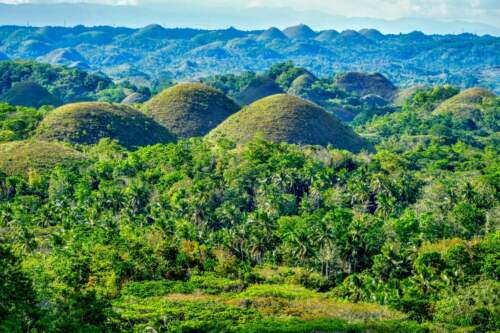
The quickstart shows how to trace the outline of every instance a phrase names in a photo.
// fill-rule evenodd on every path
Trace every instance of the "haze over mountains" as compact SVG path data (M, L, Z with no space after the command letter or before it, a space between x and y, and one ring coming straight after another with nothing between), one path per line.
M140 27L153 23L161 24L166 27L191 27L213 29L224 27L235 26L241 29L261 29L271 26L276 26L281 28L300 23L312 25L316 29L323 29L334 28L338 30L370 28L375 28L387 33L410 32L414 30L420 30L426 33L436 33L440 34L469 32L479 34L500 35L500 27L496 25L458 20L441 20L424 17L407 17L393 20L389 19L354 17L349 17L317 11L298 11L291 8L272 8L260 6L250 8L216 7L205 5L201 3L170 3L154 3L135 5L121 5L115 6L84 3L57 3L49 4L41 3L14 5L0 3L0 24L44 26L46 25L71 26L79 24L88 25L102 25Z

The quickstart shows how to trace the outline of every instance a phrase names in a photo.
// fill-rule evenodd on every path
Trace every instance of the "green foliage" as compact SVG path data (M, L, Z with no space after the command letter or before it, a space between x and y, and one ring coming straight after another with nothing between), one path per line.
M0 100L11 104L38 107L45 105L58 106L62 103L67 103L92 100L100 100L110 102L120 102L124 97L124 89L140 90L133 86L116 84L109 78L102 74L91 74L76 68L69 68L30 61L1 61L0 66L0 71L3 75L0 79Z
M130 107L108 104L69 105L48 114L38 129L72 129L65 121L77 124L105 125L117 120L127 141L112 141L114 128L78 127L66 140L93 134L94 142L74 148L60 143L33 140L8 142L0 145L0 279L0 310L0 330L44 332L315 332L457 332L498 330L498 279L500 275L498 208L500 185L498 151L495 144L496 99L488 97L476 108L485 115L476 128L456 127L450 115L434 115L434 109L456 94L457 89L448 86L418 90L401 109L358 126L368 133L381 133L376 153L353 153L328 147L274 143L257 137L238 144L225 138L217 140L192 139L156 144L129 151L119 143L137 143L158 135L149 130L152 121ZM284 121L267 121L270 128L278 124L285 134L294 122L294 137L333 133L319 126L333 118L322 118L324 110L295 96L283 95L268 98L245 109L263 116L276 112ZM6 140L27 138L48 110L0 106L1 130L13 133ZM336 89L325 81L312 83L310 92L319 84L329 91ZM248 127L252 130L262 124L252 118ZM242 134L238 123L233 133ZM316 126L309 130L307 121Z
M38 110L31 108L19 106L12 106L8 104L0 103L0 142L4 142L25 139L29 137L38 125L38 124L46 113L51 110L47 107L38 109Z
M499 303L500 283L496 280L484 280L466 287L463 287L456 291L447 295L435 304L435 320L465 327L474 327L477 332L488 331L497 329L500 321Z
M28 277L22 272L20 264L21 260L12 253L12 249L6 244L0 244L0 332L11 332L15 333L30 330L36 320L37 311L36 307L35 294Z
M389 144L388 138L396 136L400 138L398 145L406 147L411 144L428 144L434 140L439 140L441 145L446 144L450 145L459 142L463 142L478 147L496 144L496 133L499 126L498 111L500 107L497 98L490 93L479 89L470 89L458 94L458 89L447 85L430 88L422 88L416 91L410 99L405 102L401 111L388 114L380 117L376 117L371 121L363 125L360 129L365 135L385 144Z
M57 106L61 104L61 103L56 97L51 94L43 87L35 83L25 81L16 83L8 90L4 94L0 95L0 99L12 105L17 105L22 106L33 107L37 108L46 105Z

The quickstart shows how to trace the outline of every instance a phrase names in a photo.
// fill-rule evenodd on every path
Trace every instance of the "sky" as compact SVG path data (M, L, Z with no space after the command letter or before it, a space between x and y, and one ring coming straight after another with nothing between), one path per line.
M205 0L201 1L189 0L183 0L183 5L187 2L200 3L217 7L235 7L239 9L253 7L282 7L296 10L319 11L327 14L351 17L365 17L389 19L395 19L407 17L430 18L444 20L461 20L484 23L500 27L500 0L377 0L299 0ZM0 2L12 4L27 3L81 2L88 2L101 4L124 5L142 5L154 2L166 4L180 0L49 0L0 0Z
M388 32L420 30L431 33L454 33L467 32L500 34L500 0L0 0L0 3L17 4L88 3L97 4L138 6L142 9L128 9L112 15L107 12L94 12L85 16L68 18L68 24L114 24L130 26L139 26L151 23L159 23L164 25L187 26L209 28L222 28L228 24L243 28L263 28L273 25L284 27L291 24L306 23L315 28L378 28ZM28 21L36 25L62 25L60 17L66 17L67 13L52 13L48 10L38 15L36 10L29 12L10 9L8 13L0 13L0 24L21 24ZM349 17L351 22L344 19Z

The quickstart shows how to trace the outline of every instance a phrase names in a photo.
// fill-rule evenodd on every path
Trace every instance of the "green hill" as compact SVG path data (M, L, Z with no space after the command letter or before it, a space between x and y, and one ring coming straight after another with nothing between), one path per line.
M102 138L109 138L117 140L121 144L129 148L154 144L171 142L175 140L175 136L157 122L131 107L124 105L95 102L85 102L65 105L49 113L36 129L36 136L41 139L67 141L82 144L95 144Z
M397 90L393 97L392 102L395 106L403 106L405 102L411 99L419 89L423 89L426 87L422 85L415 85L406 88L402 88Z
M315 38L317 41L324 42L329 42L333 41L338 37L340 33L338 31L334 30L324 30L326 31L321 31L319 35Z
M369 145L359 137L347 126L315 104L298 97L285 94L279 94L259 100L230 117L209 134L210 139L223 136L240 143L247 142L258 133L262 134L266 139L275 142L284 142L300 144L326 145L330 144L339 149L345 149L358 152L363 149L370 149Z
M308 90L309 90L314 82L318 79L311 74L309 73L305 73L294 79L288 91L288 93L294 95L303 97L307 97Z
M266 76L258 76L253 80L240 92L236 98L237 102L241 105L247 105L265 97L285 92L274 80Z
M293 39L304 40L314 38L316 37L317 33L312 30L311 28L306 25L302 24L299 25L290 27L289 27L284 30L283 29L283 34L287 36L288 38Z
M385 36L379 31L375 29L361 29L359 32L360 34L369 39L376 41L384 39Z
M494 94L486 90L479 88L469 88L441 103L433 112L434 115L440 115L450 113L455 117L460 118L473 119L478 120L481 116L481 110L484 104L496 96Z
M262 41L267 41L277 39L286 39L288 38L282 31L275 27L272 27L267 30L261 33L257 38L257 40Z
M363 96L369 94L375 94L380 96L387 100L391 100L397 89L386 77L379 73L370 73L351 72L340 75L337 79L337 85L350 93L354 93L362 97Z
M0 61L0 95L7 93L15 85L22 82L30 82L35 83L49 91L62 103L71 103L75 102L97 100L118 102L125 98L124 90L139 90L131 84L124 86L119 83L115 83L108 77L101 73L89 73L79 69L41 63L30 61ZM28 89L20 95L27 95L31 92ZM36 91L41 91L38 87Z
M239 110L239 106L221 92L215 89L199 83L183 83L167 89L154 97L144 105L146 112L172 132L181 137L188 137L203 136L218 125L229 116Z
M34 170L40 172L51 169L57 165L69 166L80 160L84 160L84 155L77 151L60 143L43 141L15 141L7 143L0 144L0 171L8 175L26 175L29 171Z
M59 106L61 102L58 98L51 94L47 89L37 83L26 81L15 83L9 90L7 90L4 94L0 95L0 100L4 101L12 105L18 105L38 108L43 105Z

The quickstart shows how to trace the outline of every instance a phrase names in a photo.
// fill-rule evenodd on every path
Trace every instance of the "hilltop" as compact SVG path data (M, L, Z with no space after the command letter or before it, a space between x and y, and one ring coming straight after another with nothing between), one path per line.
M51 140L66 141L79 144L95 144L102 138L109 138L117 141L122 145L129 148L175 141L175 136L155 121L129 106L123 105L98 102L82 102L84 103L67 104L51 112L45 117L36 130L36 137L45 140Z
M187 137L202 136L206 134L233 113L239 110L239 106L221 92L205 85L197 83L183 83L167 89L155 96L144 105L146 112L173 133L181 137Z
M255 135L260 134L266 139L275 142L285 142L299 144L321 145L325 146L330 144L339 149L344 149L358 152L363 149L370 149L368 144L358 136L348 127L318 106L301 98L285 94L272 95L254 103L233 115L226 120L209 134L210 138L224 137L239 143L244 143L252 139Z

